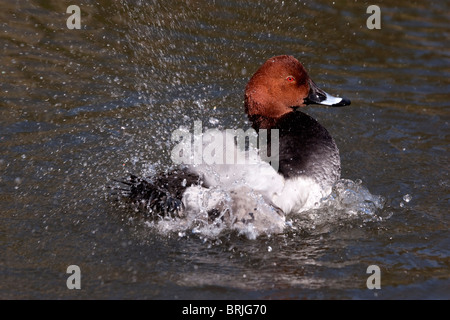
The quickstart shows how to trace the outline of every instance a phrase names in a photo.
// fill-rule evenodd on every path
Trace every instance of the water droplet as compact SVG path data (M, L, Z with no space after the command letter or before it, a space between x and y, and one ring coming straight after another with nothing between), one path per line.
M403 200L407 203L411 201L412 200L412 196L408 194L407 194L403 196Z
M219 122L219 120L215 118L211 117L209 119L209 123L213 125L217 125Z

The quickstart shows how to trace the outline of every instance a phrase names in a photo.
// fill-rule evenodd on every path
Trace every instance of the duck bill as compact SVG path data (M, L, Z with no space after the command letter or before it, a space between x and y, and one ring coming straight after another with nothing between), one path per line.
M346 106L351 104L351 101L348 99L339 97L335 97L327 93L321 89L310 79L309 84L310 88L308 96L304 100L305 105L313 104L328 105L326 106L337 107Z

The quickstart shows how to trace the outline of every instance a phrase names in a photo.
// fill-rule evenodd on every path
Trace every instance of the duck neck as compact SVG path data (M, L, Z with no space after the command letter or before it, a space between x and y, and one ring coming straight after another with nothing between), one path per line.
M272 117L267 117L257 114L253 115L249 115L248 117L250 121L252 124L252 128L259 132L259 129L270 129L275 127L278 119L276 119Z

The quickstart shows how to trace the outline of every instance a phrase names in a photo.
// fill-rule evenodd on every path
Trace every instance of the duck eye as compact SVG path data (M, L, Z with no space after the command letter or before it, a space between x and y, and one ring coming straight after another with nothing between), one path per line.
M289 76L285 79L289 82L294 82L295 80L295 78L291 76Z

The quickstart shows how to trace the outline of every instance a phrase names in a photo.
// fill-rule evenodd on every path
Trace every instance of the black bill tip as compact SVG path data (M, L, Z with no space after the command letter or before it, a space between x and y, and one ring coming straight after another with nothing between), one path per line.
M336 97L331 95L327 93L321 89L310 79L309 80L310 90L308 96L304 100L305 105L311 104L328 105L326 106L336 107L347 106L351 104L350 100L346 98Z
M351 101L349 99L342 97L343 98L339 98L342 100L334 104L332 104L329 106L336 107L347 106L351 104ZM339 99L338 97L337 99Z

